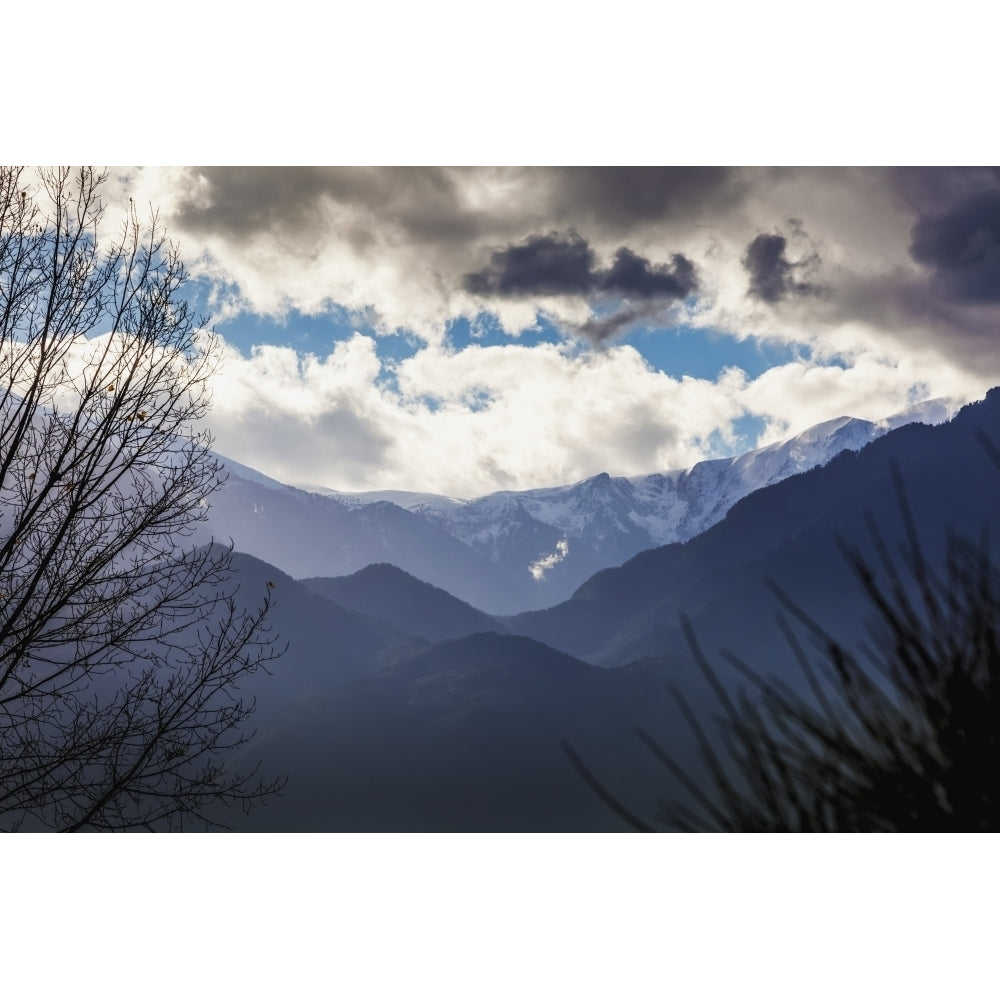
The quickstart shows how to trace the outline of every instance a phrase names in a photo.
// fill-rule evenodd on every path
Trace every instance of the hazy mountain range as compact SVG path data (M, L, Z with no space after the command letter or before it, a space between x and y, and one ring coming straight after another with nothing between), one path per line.
M912 423L882 431L857 451L844 449L826 464L751 492L710 527L684 541L651 548L593 575L563 603L498 619L485 613L460 592L451 594L384 560L347 576L320 576L298 581L250 555L236 558L241 591L251 595L273 582L273 627L290 646L270 676L260 674L251 686L258 700L258 734L240 757L291 777L282 798L261 809L227 818L241 829L413 830L616 830L625 826L587 789L558 748L568 738L598 775L639 814L651 818L660 798L679 792L670 775L632 736L640 723L697 772L695 744L668 688L675 684L696 712L708 719L715 705L694 664L679 622L684 613L728 686L740 683L719 652L728 647L766 673L795 683L795 662L774 619L780 605L766 585L773 579L807 612L844 641L863 636L869 609L838 545L841 539L871 549L871 523L890 552L898 551L902 533L893 469L898 469L927 559L938 565L949 529L977 536L982 526L996 528L1000 474L982 440L1000 442L1000 390L939 426ZM394 510L462 545L430 521L385 500L346 506L337 501L244 478L241 482L273 494L291 510L335 510L349 517ZM848 430L863 436L859 422L844 421L825 431L728 463L746 471Z
M229 480L213 501L208 530L219 540L232 539L237 549L264 559L296 578L346 576L374 563L390 563L493 614L508 614L550 606L569 597L591 575L655 546L688 540L720 520L738 500L758 489L824 463L845 449L855 450L894 428L916 420L938 424L955 410L948 400L931 400L878 423L845 417L825 422L787 440L736 457L700 462L692 468L629 478L601 474L568 486L518 492L504 491L470 500L396 491L355 494L301 490L280 483L226 458Z

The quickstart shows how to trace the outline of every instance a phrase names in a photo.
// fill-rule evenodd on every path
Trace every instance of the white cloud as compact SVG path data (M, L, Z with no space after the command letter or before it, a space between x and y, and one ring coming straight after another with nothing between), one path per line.
M618 247L627 246L657 265L682 252L696 265L702 284L692 322L732 333L814 345L822 352L856 349L928 347L972 372L987 368L1000 380L1000 351L995 338L996 311L946 303L931 294L926 271L909 256L912 228L919 212L933 207L925 193L914 200L915 181L885 169L752 168L730 171L688 171L638 176L620 171L466 168L305 168L153 168L116 170L109 220L131 194L139 205L157 204L169 233L178 240L193 272L213 279L218 296L211 306L217 322L238 309L279 317L293 307L306 314L322 313L334 304L364 313L378 331L405 328L438 345L448 320L492 309L511 336L532 325L540 308L569 330L588 320L592 304L581 296L478 299L465 290L463 277L487 265L494 250L549 232L576 230L593 250L599 267L607 267ZM761 303L750 296L743 254L757 234L780 233L787 238L789 261L816 256L807 278L825 294L790 296L778 303Z
M773 367L748 384L741 397L748 410L763 417L767 424L759 444L766 444L793 435L834 416L848 415L874 421L892 415L923 399L946 396L962 403L982 397L991 384L990 378L976 378L959 368L943 363L931 352L913 352L904 358L867 350L850 357L847 363L822 365L799 362Z
M923 396L979 397L1000 378L1000 343L995 336L996 311L932 298L926 272L908 254L914 220L935 203L913 199L913 183L885 170L748 170L631 177L584 171L320 168L241 170L172 168L124 172L109 201L153 202L194 272L214 279L216 320L237 309L276 316L293 307L312 314L337 306L365 312L377 333L405 327L423 344L416 354L387 368L372 337L356 335L322 358L262 344L247 358L230 349L214 382L216 405L212 418L220 451L283 480L356 490L390 487L465 495L570 482L603 471L632 474L682 467L736 445L732 422L749 415L763 420L765 442L841 414L880 419ZM590 352L573 341L528 347L518 342L450 351L443 335L448 319L475 316L488 304L510 335L534 325L539 309L569 330L588 319L592 304L585 296L477 299L465 291L464 276L489 264L493 252L536 235L577 230L604 269L623 245L657 265L682 252L697 265L702 289L687 321L746 337L807 346L806 360L773 368L755 379L731 368L715 380L670 377L649 367L637 352L618 343ZM743 256L755 235L779 232L787 238L787 260L816 259L804 275L811 292L768 304L751 297Z
M322 359L283 347L258 347L249 358L226 346L221 370L213 381L215 402L210 421L220 452L286 482L315 484L343 490L406 489L469 497L501 489L520 489L572 482L603 471L626 476L689 466L734 445L732 422L747 414L764 419L767 440L793 433L841 413L876 420L927 396L979 397L989 386L929 357L901 361L871 352L856 356L849 368L799 362L773 368L754 380L733 367L714 380L672 377L651 368L631 346L614 346L598 353L563 344L471 346L458 352L431 345L393 366L394 384L372 337L356 334Z
M543 557L532 563L528 567L528 571L535 580L542 580L547 571L564 560L569 552L569 547L568 540L564 538L557 543L555 551L547 556Z

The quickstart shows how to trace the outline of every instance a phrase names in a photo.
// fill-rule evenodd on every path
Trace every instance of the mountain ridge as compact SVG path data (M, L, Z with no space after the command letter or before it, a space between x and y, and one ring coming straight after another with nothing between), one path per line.
M489 631L505 632L506 628L501 622L440 588L427 583L389 563L376 563L347 576L305 578L299 582L310 590L351 610L376 617L414 634L435 642L457 639L471 633Z
M933 399L878 423L843 417L821 423L789 439L731 458L707 460L687 469L628 478L601 473L568 486L522 491L502 491L466 501L429 494L382 491L369 494L309 492L280 483L225 458L231 478L214 499L209 524L219 537L233 537L238 549L256 554L300 579L347 576L371 564L390 563L491 615L510 614L552 606L567 598L596 572L622 563L643 550L693 537L718 521L738 500L759 488L824 463L845 449L855 450L912 418L940 420L948 415L950 403Z
M511 635L490 629L439 642L397 635L388 624L349 662L333 630L328 658L341 666L322 674L323 684L290 685L279 674L266 685L282 707L241 756L292 776L281 800L235 823L244 830L616 830L624 827L573 771L559 743L568 740L594 774L640 816L654 816L657 800L684 791L632 733L639 725L694 775L703 775L698 743L671 691L680 691L690 712L710 727L719 707L695 662L678 615L685 614L727 693L736 700L747 682L719 651L728 647L766 675L795 687L796 662L773 618L776 600L765 584L771 577L839 640L851 645L863 633L867 610L863 594L837 546L838 535L863 545L868 512L886 526L885 543L894 551L904 533L893 488L893 462L901 471L930 565L941 565L942 536L950 525L971 530L1000 521L1000 472L980 442L980 434L1000 442L1000 389L941 426L903 425L856 452L842 451L828 463L754 492L734 505L723 519L693 539L643 551L619 567L606 568L581 585L573 598L552 608L503 619ZM390 565L355 574L374 593L387 581L434 590ZM281 575L272 594L310 593ZM319 615L325 598L312 593Z
M951 422L936 427L914 424L899 427L857 452L843 451L829 463L756 491L735 504L723 520L686 542L643 551L620 566L604 570L584 583L569 600L552 608L504 618L508 627L588 661L611 665L670 649L683 655L688 648L676 615L685 614L719 645L725 637L764 633L775 609L765 581L771 579L797 599L829 609L829 618L847 638L860 634L850 608L858 606L859 591L840 550L839 538L858 545L870 544L869 521L877 524L892 552L902 541L902 527L892 468L897 467L907 488L906 500L917 523L935 526L927 531L928 558L940 555L948 525L958 528L996 520L989 493L980 485L1000 475L977 438L981 432L1000 440L1000 390L992 390L985 400L964 407Z

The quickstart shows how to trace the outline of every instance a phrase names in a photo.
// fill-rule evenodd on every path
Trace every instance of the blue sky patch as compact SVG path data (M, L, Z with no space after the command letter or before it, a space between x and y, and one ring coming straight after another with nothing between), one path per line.
M811 353L805 345L769 343L752 337L740 340L731 335L712 329L679 326L674 328L644 328L634 329L618 342L632 346L656 369L675 378L687 376L715 381L724 369L735 366L741 369L753 380L772 367L789 363L800 358L808 359Z
M751 337L742 340L714 329L685 326L671 327L637 327L610 343L630 345L654 368L676 379L686 376L715 381L726 367L739 366L752 380L774 366L811 357L805 344L778 344ZM336 344L358 333L374 338L379 359L389 368L379 380L393 387L392 365L418 353L423 342L408 330L376 334L374 327L355 312L332 303L324 312L310 315L291 308L282 319L245 312L216 323L215 327L229 344L248 357L253 346L267 343L326 358ZM564 343L568 335L540 312L534 326L512 337L493 314L484 311L472 319L459 317L446 324L445 341L456 352L471 346L493 346L515 344L525 347ZM192 281L187 289L194 308L207 312L208 282Z
M458 351L473 345L484 347L511 344L529 347L533 347L543 343L558 344L566 341L566 335L555 325L540 313L534 326L514 336L505 331L500 322L493 314L484 312L479 314L471 321L464 317L459 317L448 324L446 331L446 339L450 346Z

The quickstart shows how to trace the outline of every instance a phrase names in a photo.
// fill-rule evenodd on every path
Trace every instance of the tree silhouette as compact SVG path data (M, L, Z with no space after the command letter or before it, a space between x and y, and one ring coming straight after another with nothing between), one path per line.
M224 757L248 738L242 729L254 705L240 697L239 684L275 654L266 632L267 593L253 611L238 604L229 581L230 548L193 545L191 536L224 478L200 422L209 404L207 381L217 357L214 341L180 295L187 276L175 246L167 242L155 212L144 224L132 203L116 237L107 238L100 195L106 176L90 169L31 171L2 167L0 178L0 825L60 829L177 828L196 820L210 824L208 809L220 803L254 803L278 785L226 771Z
M861 585L874 618L866 640L852 652L775 585L770 585L786 612L779 620L804 682L798 688L768 679L737 656L727 655L728 663L749 682L751 693L731 694L705 656L689 623L684 623L692 652L720 707L719 729L713 739L677 687L672 691L699 748L708 781L700 781L663 746L640 728L637 737L663 762L686 793L687 801L661 800L657 820L672 829L740 831L979 831L1000 828L1000 588L986 533L976 541L950 534L940 570L925 558L897 469L893 469L906 538L900 554L894 557L877 525L868 521L874 562L857 545L840 545ZM564 747L578 771L635 830L654 829L630 814L589 771L570 746ZM815 648L811 657L802 638Z

